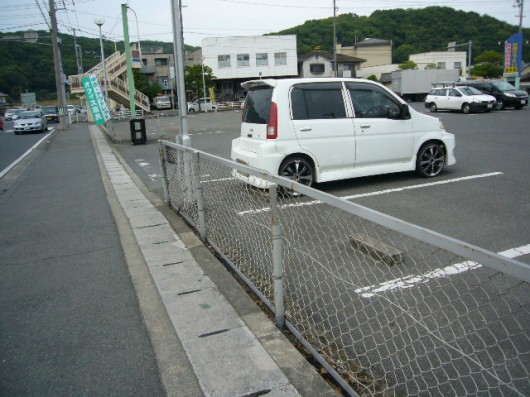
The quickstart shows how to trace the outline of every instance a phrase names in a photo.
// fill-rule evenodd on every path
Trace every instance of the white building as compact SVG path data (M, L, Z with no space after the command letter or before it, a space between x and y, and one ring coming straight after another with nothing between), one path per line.
M202 53L204 60L204 64L210 67L217 79L230 79L247 78L297 76L297 54L296 35L287 35L283 36L251 36L211 38L202 39Z
M219 100L230 100L237 99L242 93L241 82L252 79L267 78L294 77L298 75L296 35L284 35L282 36L247 36L204 38L201 43L204 66L210 67L216 79L216 91L220 96Z
M437 69L457 69L460 71L460 75L463 76L466 74L467 62L466 63L467 53L462 51L441 51L437 52L429 52L409 55L409 59L415 62L420 70L431 64L435 65Z

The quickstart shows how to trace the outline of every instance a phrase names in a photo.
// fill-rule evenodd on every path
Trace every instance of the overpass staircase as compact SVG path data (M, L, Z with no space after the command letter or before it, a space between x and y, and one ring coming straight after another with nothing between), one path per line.
M130 108L129 88L128 84L124 79L126 78L127 68L126 54L117 51L105 59L108 83L108 95L110 99L128 109ZM71 75L68 77L70 82L71 93L76 94L84 94L82 83L82 78L92 75L96 75L102 90L104 86L104 78L103 63L101 62L85 73L76 75ZM141 109L145 112L150 112L150 106L149 98L136 89L134 95L136 109ZM133 62L133 68L141 69L141 63L137 62ZM138 50L132 50L133 58L140 56L134 53Z

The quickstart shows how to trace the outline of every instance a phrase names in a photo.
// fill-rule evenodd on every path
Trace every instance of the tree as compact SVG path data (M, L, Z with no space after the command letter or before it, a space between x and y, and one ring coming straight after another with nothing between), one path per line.
M475 60L475 64L486 63L490 63L499 66L501 66L503 62L504 57L502 53L496 51L490 50L485 51L473 59Z
M408 59L410 55L415 53L418 52L418 51L415 46L408 44L403 44L394 50L392 56L393 58L393 62L398 63L404 62Z
M485 62L487 63L482 63L475 66L471 68L471 76L480 76L486 78L496 78L502 76L503 72L503 67L495 65L491 63Z
M500 77L503 72L503 54L493 50L489 50L482 53L474 59L475 63L475 66L471 68L471 75L476 76L480 76L486 78L493 78Z
M371 80L377 82L379 81L375 75L373 74L371 75L366 79Z
M185 71L185 82L186 92L190 97L192 99L200 98L204 96L203 91L203 65L194 65L192 66L186 66ZM212 75L212 70L209 66L204 66L204 84L207 90L211 87L213 87L213 80L216 77Z
M437 69L437 65L433 63L430 63L425 66L426 71L427 70L433 70Z
M154 83L150 83L145 75L141 73L138 69L133 69L133 73L135 86L135 89L141 92L148 97L152 103L153 98L157 96L164 89L155 81Z
M417 65L414 61L410 60L407 61L399 65L399 69L402 70L417 69Z

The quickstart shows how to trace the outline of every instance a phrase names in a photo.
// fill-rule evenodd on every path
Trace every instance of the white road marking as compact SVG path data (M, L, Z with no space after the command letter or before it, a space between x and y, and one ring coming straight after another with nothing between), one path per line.
M152 181L157 182L161 177L161 175L156 173L148 173L153 170L151 170L151 163L147 162L146 163L144 159L137 159L133 160L146 172L146 174Z
M49 132L42 138L23 154L16 160L3 170L0 173L0 179L4 177L5 173L6 174L20 162L27 156L37 147L39 146L39 144L49 137L49 135L55 130L51 129L53 130Z
M458 178L434 182L420 184L401 187L399 188L387 189L375 192L356 194L357 195L344 196L341 198L348 200L374 196L391 193L399 192L427 187L435 186L471 180L495 176L502 175L504 174L501 172L493 172L491 173L481 174ZM322 203L318 200L281 206L281 209L293 207L308 206ZM250 210L238 212L240 216L253 213L267 212L270 208L262 208L255 210Z
M361 294L362 297L367 298L373 297L378 293L384 292L397 289L404 289L411 288L421 283L425 283L432 279L451 276L483 267L482 265L472 261L464 261L466 262L459 263L442 268L439 268L424 274L416 275L411 275L370 286L356 289L355 292ZM525 255L530 254L530 244L497 253L500 255L512 259Z

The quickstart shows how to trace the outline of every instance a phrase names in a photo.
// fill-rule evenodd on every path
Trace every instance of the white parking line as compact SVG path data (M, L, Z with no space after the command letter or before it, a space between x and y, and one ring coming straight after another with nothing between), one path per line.
M362 297L369 298L374 296L379 293L397 289L404 289L411 288L421 283L427 283L429 280L442 277L447 277L465 272L471 270L477 269L482 267L482 265L472 261L464 261L466 262L459 263L442 268L438 268L425 274L417 275L411 275L370 286L356 289L355 292L361 294ZM525 255L530 254L530 244L500 252L497 254L512 259Z
M374 192L357 194L355 195L340 197L347 200L374 196L391 193L422 188L447 184L483 178L501 175L504 173L500 172L493 172L491 173L481 174L458 178L428 183L413 185L397 188L383 190ZM281 206L282 209L286 208L295 207L308 206L322 203L318 199L313 201L285 205ZM264 212L270 211L268 207L255 210L250 210L238 212L240 216L248 214Z

